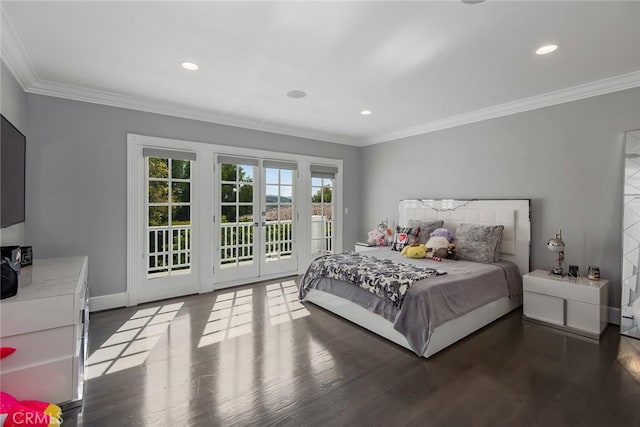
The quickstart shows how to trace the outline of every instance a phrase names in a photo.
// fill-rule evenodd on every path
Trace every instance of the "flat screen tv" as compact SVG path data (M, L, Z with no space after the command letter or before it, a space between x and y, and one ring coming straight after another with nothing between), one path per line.
M26 139L24 135L8 121L5 117L0 115L1 119L0 152L0 189L1 193L0 202L0 227L5 227L25 221L25 173Z

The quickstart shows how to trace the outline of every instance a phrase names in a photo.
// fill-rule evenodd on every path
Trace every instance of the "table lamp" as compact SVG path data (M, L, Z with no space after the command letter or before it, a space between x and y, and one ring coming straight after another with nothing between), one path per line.
M562 238L561 230L559 230L555 237L548 240L547 244L547 248L552 251L558 253L558 265L552 268L551 274L563 276L563 270L562 263L565 258L564 254L565 244Z

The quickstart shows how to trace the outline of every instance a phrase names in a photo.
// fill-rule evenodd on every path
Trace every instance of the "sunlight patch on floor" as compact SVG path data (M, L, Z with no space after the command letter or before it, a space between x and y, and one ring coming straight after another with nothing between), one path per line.
M139 310L126 322L94 352L90 355L86 362L85 375L86 380L138 366L144 363L150 352L158 342L184 303L177 303Z
M247 289L245 290L228 292L217 295L210 315L202 336L198 345L199 348L220 342L232 338L251 333L253 321L253 289Z
M267 285L267 301L270 325L274 326L280 324L289 322L296 319L309 316L310 312L299 302L298 293L298 288L294 280Z

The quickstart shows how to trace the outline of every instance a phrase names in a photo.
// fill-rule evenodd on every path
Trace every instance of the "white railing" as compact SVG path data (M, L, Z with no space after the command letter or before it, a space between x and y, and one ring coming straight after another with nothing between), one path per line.
M243 223L221 223L220 260L222 266L236 264L253 260L254 228L253 223L247 222ZM288 221L272 222L266 222L265 239L265 259L270 260L291 257L293 250L293 226L292 219Z
M185 226L152 226L148 227L148 240L147 245L149 262L147 272L148 274L168 272L178 270L185 270L191 267L190 259L191 251L191 225Z
M273 260L283 258L287 258L291 256L293 251L292 226L292 220L284 221L271 223L267 222L266 224L265 245L265 256L266 260Z
M225 223L221 224L221 243L220 247L221 253L221 265L232 264L240 262L253 260L253 223L249 222L243 222L241 223Z

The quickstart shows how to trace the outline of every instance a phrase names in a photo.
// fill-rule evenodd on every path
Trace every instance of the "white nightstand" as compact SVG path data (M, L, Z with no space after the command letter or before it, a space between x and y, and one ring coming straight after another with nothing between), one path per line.
M379 248L379 246L363 246L355 244L355 252L362 252L371 251L375 250Z
M550 275L548 271L542 270L535 270L523 276L523 310L525 319L539 322L598 340L608 325L608 280L593 281L586 278L577 279Z

